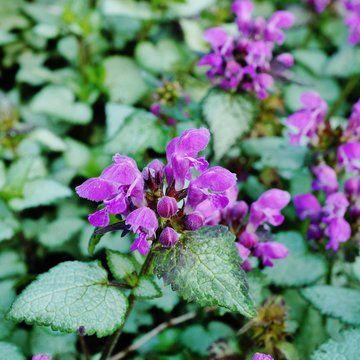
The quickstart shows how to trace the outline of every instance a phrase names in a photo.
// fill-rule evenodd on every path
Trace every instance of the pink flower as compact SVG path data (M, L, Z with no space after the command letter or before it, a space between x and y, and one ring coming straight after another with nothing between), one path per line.
M337 159L339 166L343 167L346 170L350 172L353 171L360 171L360 142L349 142L340 146L339 147L337 153Z

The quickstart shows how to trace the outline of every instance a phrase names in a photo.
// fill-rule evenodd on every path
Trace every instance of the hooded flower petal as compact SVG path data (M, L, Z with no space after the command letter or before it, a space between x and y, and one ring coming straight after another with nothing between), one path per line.
M107 209L106 207L94 213L89 215L88 218L89 223L96 227L103 227L108 225L110 221L109 214Z
M320 204L318 200L314 195L310 194L298 194L300 195L295 195L293 199L297 215L299 219L304 220L305 218L309 218L313 221L316 221L321 215L321 211L322 209Z
M149 237L154 236L156 231L158 227L158 221L156 215L154 211L147 207L143 207L137 209L133 211L127 216L126 220L126 224L130 226L130 230L136 233L142 233L140 232L146 233Z
M351 228L349 224L345 219L341 218L335 218L330 221L327 228L325 230L325 234L329 237L329 241L326 246L326 249L331 249L334 251L338 251L340 243L345 242L350 238L351 234Z
M116 188L115 184L107 180L100 178L90 178L80 185L75 188L76 191L79 196L86 199L98 202L102 201L112 196L116 192Z
M344 167L347 171L351 172L352 171L360 171L360 142L349 142L338 147L337 158L339 166Z
M271 261L274 259L280 259L284 258L288 256L288 250L285 245L275 242L266 242L264 243L259 243L257 244L254 252L255 256L260 257L264 266L273 266L273 262Z
M338 191L338 185L337 176L335 170L329 166L325 164L321 164L312 168L312 172L313 172L317 179L312 182L312 189L315 191L323 191L328 194Z

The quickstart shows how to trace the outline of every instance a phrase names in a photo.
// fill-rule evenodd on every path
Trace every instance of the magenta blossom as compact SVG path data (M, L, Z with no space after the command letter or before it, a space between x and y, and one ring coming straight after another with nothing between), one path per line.
M326 202L326 203L323 210L324 212L323 221L327 223L331 220L335 218L343 218L349 205L349 202L346 197L344 193L340 192L337 192L327 197Z
M277 226L282 224L284 220L284 216L280 212L290 201L290 196L288 192L282 190L276 189L271 189L262 194L258 200L254 202L251 206L249 223L247 228L252 230L256 230L260 225L266 222L274 226Z
M272 357L272 356L266 354L260 353L255 353L252 359L253 360L275 360Z
M321 215L322 208L319 202L315 196L311 194L300 194L294 196L294 203L297 215L299 219L303 220L306 218L308 218L314 221L318 220Z
M200 174L198 178L190 182L188 190L188 198L186 204L186 208L195 209L199 204L208 199L214 207L216 209L224 209L229 204L229 200L227 196L226 191L232 188L236 183L236 175L221 167L217 166L211 168Z
M350 116L347 127L345 131L345 135L350 138L359 139L360 141L360 100L358 100L353 106L351 115Z
M95 226L105 226L109 224L109 213L114 214L125 214L128 210L129 203L131 202L135 205L141 205L144 201L144 181L142 175L138 169L135 161L128 157L117 154L113 158L113 164L104 169L100 176L101 177L88 179L82 184L76 188L77 194L81 197L98 202L102 201L104 208L92 214L88 217L90 223Z
M331 0L308 0L308 3L315 8L316 12L321 13L326 9L329 4L330 4Z
M50 354L36 354L38 355L33 355L32 358L32 360L52 360L52 358Z
M345 23L349 30L350 35L349 33L348 41L351 45L355 45L359 43L360 41L360 4L358 0L342 0L343 4L347 12L347 15L345 19Z
M139 235L134 241L130 249L131 251L138 250L142 255L146 255L150 248L150 246L147 240L148 237L154 237L156 231L158 227L158 221L155 212L147 207L143 207L135 210L128 215L126 219L126 224L130 226L130 230Z
M193 168L200 172L206 171L208 164L204 158L197 158L198 153L206 148L209 141L210 135L209 131L204 128L199 129L191 129L186 131L179 137L177 137L170 141L166 149L166 153L168 164L166 167L166 175L168 183L170 184L174 181L176 191L184 187L185 180L190 180L191 176L191 169Z
M341 218L333 218L329 223L326 229L325 228L325 233L328 237L329 235L329 240L326 246L326 249L331 249L334 251L338 251L340 243L345 242L350 239L351 233L351 228L349 224L345 219Z
M254 253L257 257L261 258L264 266L273 266L273 264L272 260L275 259L282 259L288 256L288 250L285 245L275 242L261 242L256 245Z
M337 176L335 170L329 166L325 164L321 164L311 169L316 178L312 183L312 189L315 191L324 191L327 195L337 191L339 186L338 185Z
M337 160L340 167L344 167L347 172L356 171L360 172L360 142L349 142L340 146L339 147L337 153Z
M299 110L287 118L287 124L293 131L289 135L291 144L299 144L303 138L312 142L317 141L318 137L317 133L320 127L324 125L327 108L327 104L317 92L306 92L301 95L300 100L304 106Z

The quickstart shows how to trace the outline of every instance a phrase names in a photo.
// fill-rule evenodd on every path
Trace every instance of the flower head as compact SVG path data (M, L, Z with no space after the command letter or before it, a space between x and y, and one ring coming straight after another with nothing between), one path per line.
M294 203L297 215L301 220L308 218L314 221L318 220L321 215L322 208L319 202L315 196L311 194L300 194L294 196Z
M338 185L337 176L335 170L329 166L325 164L321 164L311 169L316 178L312 183L312 189L315 191L323 191L327 194L329 194L337 191L339 186Z

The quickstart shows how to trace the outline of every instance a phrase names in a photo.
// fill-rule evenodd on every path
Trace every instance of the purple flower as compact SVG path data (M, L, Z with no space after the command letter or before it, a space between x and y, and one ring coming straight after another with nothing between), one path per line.
M312 223L314 224L310 224L307 231L307 236L309 240L320 240L324 236L324 232L320 225L316 223Z
M255 248L254 255L261 258L262 260L263 265L269 267L273 266L273 264L272 260L275 259L280 259L284 258L288 256L288 250L285 245L275 242L259 242L256 246Z
M108 213L115 214L124 214L128 210L129 198L134 205L140 206L144 201L144 182L141 174L134 160L128 157L117 154L113 158L113 164L104 169L100 176L101 177L89 179L75 189L79 196L94 201L103 201L104 208L92 214L88 217L90 223L95 226L106 226L109 222L109 217Z
M188 190L188 196L186 204L186 209L194 209L201 203L206 200L210 200L215 209L224 209L229 203L229 199L226 193L226 191L231 189L236 183L236 175L221 167L217 166L209 169L200 174L198 178L190 182Z
M193 212L193 213L186 215L184 222L185 228L188 230L194 231L200 228L204 225L205 221L204 216L198 211Z
M240 31L245 34L249 34L251 29L251 21L253 9L253 5L251 1L249 0L235 0L232 5L231 8L232 12L236 15L236 20L239 31Z
M357 45L360 41L360 14L358 13L355 13L348 15L345 20L345 23L348 28L350 33L348 38L348 42L352 45Z
M297 215L299 219L304 220L305 218L309 218L313 221L314 221L318 220L321 215L321 210L322 210L321 206L319 202L315 196L311 194L298 194L300 195L295 195L293 199Z
M130 226L130 230L139 235L134 241L130 249L131 251L138 250L142 255L146 255L150 248L147 238L155 236L155 233L158 227L158 221L155 212L147 207L143 207L137 209L133 211L127 216L126 220L126 224Z
M271 356L266 354L260 353L255 353L252 359L253 360L274 360Z
M254 233L246 231L245 231L240 235L239 242L247 248L251 248L255 246L258 242L259 241L258 236Z
M344 193L340 192L337 192L327 197L325 206L324 206L323 210L324 214L323 218L323 222L328 223L333 219L336 218L343 218L349 205L349 202L346 197Z
M360 142L349 142L340 146L339 147L337 153L337 159L339 166L344 167L347 171L351 172L352 171L360 171Z
M276 11L271 17L268 22L265 31L265 40L275 42L280 45L284 43L285 39L284 33L281 29L287 29L293 26L294 22L294 16L290 12L286 11Z
M160 216L164 218L170 218L176 214L178 210L178 207L176 199L172 197L167 196L163 196L165 197L160 198L157 204L157 211Z
M165 247L170 247L176 244L179 239L179 236L173 228L169 227L165 227L161 233L159 237L159 242Z
M33 355L32 358L32 360L52 360L52 358L50 354L36 354L38 355Z
M205 199L205 200L198 204L196 207L194 212L201 214L204 220L203 224L206 225L218 225L221 219L221 213L220 209L218 209L210 199ZM189 211L189 208L186 208L186 211Z
M315 8L316 12L321 13L325 10L328 5L330 4L331 0L308 0L308 3Z
M212 47L220 52L230 41L231 43L231 38L225 30L219 27L215 27L209 29L204 32L204 38Z
M288 68L291 68L294 64L294 56L289 53L282 53L276 57L276 60L283 65Z
M186 179L190 180L191 176L190 168L195 168L197 171L202 172L206 170L208 166L207 161L203 158L197 158L198 152L199 152L205 149L209 141L210 134L208 130L204 128L192 129L186 131L179 137L177 137L170 141L166 149L166 153L168 164L166 167L166 176L169 185L174 181L176 190L182 189Z
M254 202L251 206L249 223L247 229L253 232L260 225L267 222L274 226L277 226L283 223L284 217L280 212L290 201L290 195L288 192L277 189L272 189L263 193L258 200Z
M299 144L302 138L306 138L311 141L317 140L317 132L320 127L324 124L327 110L327 104L321 97L318 93L314 92L306 92L301 95L300 99L304 107L299 110L287 118L287 125L294 129L296 131L289 134L291 144Z
M360 100L358 100L353 106L352 110L347 127L345 131L345 136L347 136L351 138L355 138L360 137Z
M326 229L325 228L325 233L328 237L329 235L329 240L326 246L326 249L331 249L334 251L338 251L340 243L345 242L350 238L351 234L351 228L349 224L345 219L341 218L333 218L329 223Z
M337 176L335 170L329 166L325 164L321 164L317 166L312 168L312 171L316 178L312 183L312 189L315 191L323 191L327 194L330 194L338 190L338 185Z

